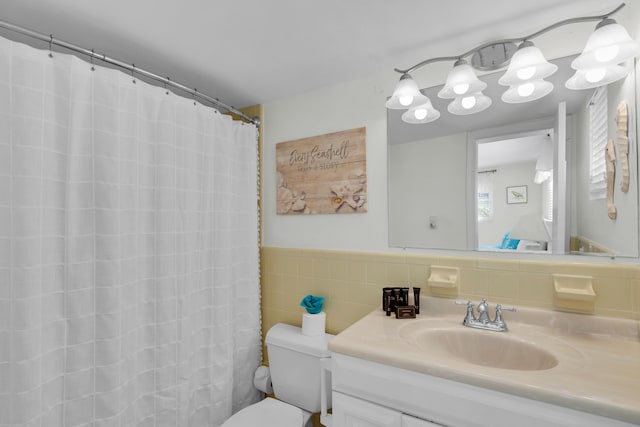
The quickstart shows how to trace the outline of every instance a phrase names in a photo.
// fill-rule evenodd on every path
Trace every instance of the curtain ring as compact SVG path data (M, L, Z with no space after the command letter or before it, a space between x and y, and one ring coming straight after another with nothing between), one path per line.
M166 91L166 95L169 95L170 93L168 89L167 88L168 83L169 85L170 79L169 77L166 77L166 82L164 83L164 87Z
M49 55L47 55L51 58L53 58L52 48L53 40L53 36L54 35L50 34L49 47Z
M95 71L95 68L93 63L94 57L94 53L95 55L94 49L91 49L90 63L91 65L91 71Z
M198 105L197 104L196 99L197 89L194 88L194 92L192 94L194 102L194 106Z
M134 77L135 68L135 64L132 64L131 73L132 79L132 81L135 85L136 81L135 76Z

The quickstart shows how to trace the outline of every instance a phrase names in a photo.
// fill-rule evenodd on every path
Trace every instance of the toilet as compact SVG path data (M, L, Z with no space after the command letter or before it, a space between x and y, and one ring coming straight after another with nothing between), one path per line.
M243 409L229 418L221 427L248 427L252 426L271 427L312 427L311 414L320 411L321 398L320 381L320 361L331 356L327 347L328 341L334 336L326 333L312 336L304 335L301 328L284 324L276 324L268 332L265 340L269 359L269 367L274 394L277 399L268 397L261 401ZM330 393L327 397L330 407Z

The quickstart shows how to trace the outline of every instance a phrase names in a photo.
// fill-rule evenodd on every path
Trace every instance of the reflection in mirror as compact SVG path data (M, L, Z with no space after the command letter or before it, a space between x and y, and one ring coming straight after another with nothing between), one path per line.
M638 257L638 208L635 97L636 76L633 72L625 79L608 86L605 96L607 137L616 139L616 109L621 101L626 101L629 112L629 140L633 148L629 150L630 188L627 193L621 192L619 180L614 184L613 201L617 209L616 219L609 218L606 194L597 194L589 187L594 178L602 177L602 173L592 173L592 164L591 134L593 90L569 91L564 89L564 83L571 75L570 63L573 57L552 61L559 66L558 72L550 78L556 89L549 95L532 103L507 105L499 101L500 91L496 83L502 72L487 74L481 77L488 85L487 94L497 101L491 108L475 115L460 117L447 114L445 102L437 97L438 86L425 90L435 108L442 112L441 118L433 123L414 125L401 122L401 111L388 110L389 205L389 245L393 247L439 249L508 251L512 253L601 254L608 256ZM523 233L517 225L533 215L538 219L536 226L543 224L542 234ZM548 170L549 154L545 144L551 144L553 170ZM565 127L558 129L558 116L568 117ZM558 114L558 106L566 104L566 114ZM517 153L522 158L509 158ZM620 171L621 166L619 158L616 165ZM544 240L544 229L549 237ZM496 93L488 92L496 87Z
M556 118L523 122L483 131L487 136L479 139L478 132L470 132L469 145L470 164L475 166L475 171L482 171L478 168L491 166L494 174L498 179L496 184L477 174L475 182L470 181L468 188L470 201L478 195L477 206L481 195L486 206L490 195L477 194L481 182L484 190L505 189L505 198L493 198L492 202L499 214L496 218L480 218L468 225L477 243L482 230L487 230L494 232L488 236L498 242L488 245L482 241L473 247L483 250L513 250L544 253L563 254L568 250L567 215L567 166L571 164L567 151L567 142L572 140L572 126L567 127L566 101L558 103ZM485 231L482 240L487 238Z
M519 134L507 139L477 141L476 193L477 197L477 225L478 249L483 250L522 250L540 252L552 252L553 248L551 239L553 228L553 129L542 129L538 131Z

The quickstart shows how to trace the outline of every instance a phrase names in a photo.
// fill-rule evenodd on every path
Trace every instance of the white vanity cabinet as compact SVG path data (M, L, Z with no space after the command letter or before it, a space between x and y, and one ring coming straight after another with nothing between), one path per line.
M397 427L401 426L402 413L361 399L356 398L334 391L332 394L333 410L332 421L332 426L337 427Z
M401 427L426 427L443 426L440 424L438 424L425 420L410 416L403 414L402 419Z
M404 414L398 411L360 399L356 398L337 392L333 392L332 396L333 404L333 409L332 426L351 427L427 427L442 426L431 422Z
M331 427L431 427L435 426L458 427L541 427L630 427L634 425L625 422L539 401L391 366L334 352L331 359L332 407Z

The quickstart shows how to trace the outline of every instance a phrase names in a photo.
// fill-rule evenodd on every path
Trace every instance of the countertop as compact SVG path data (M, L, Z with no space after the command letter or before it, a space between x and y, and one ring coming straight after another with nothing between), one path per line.
M471 329L461 325L467 307L454 305L451 299L426 297L421 299L421 312L416 319L396 319L394 315L387 317L381 309L372 312L339 334L328 343L331 351L388 365L524 397L632 423L640 424L640 327L637 321L523 308L514 313L505 312L504 316L509 328L509 332L496 332ZM447 329L458 328L484 334L500 334L544 348L558 359L558 364L550 369L526 371L481 366L452 356L446 357L419 346L413 341L411 331L426 328Z

